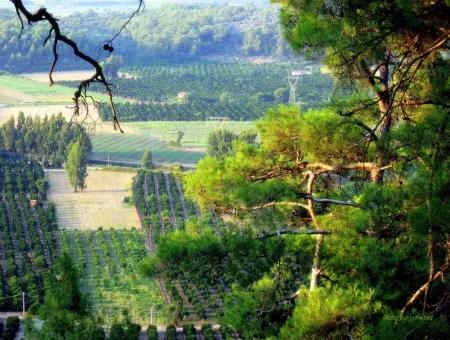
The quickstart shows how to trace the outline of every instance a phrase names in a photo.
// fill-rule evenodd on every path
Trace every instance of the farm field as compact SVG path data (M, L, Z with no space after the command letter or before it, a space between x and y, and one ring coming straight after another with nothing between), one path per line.
M81 71L59 71L54 73L53 76L54 81L77 81L89 78L94 74L94 71L79 70ZM48 72L37 72L35 73L25 73L21 75L26 78L34 81L41 82L47 84L49 83Z
M56 114L61 112L68 121L73 115L72 100L74 93L74 89L69 87L56 84L50 88L47 75L47 81L44 82L44 74L40 73L23 75L12 75L0 73L0 124L6 121L12 115L17 115L20 110L26 115L37 116L41 116ZM74 72L65 72L55 77L75 79L77 74L80 79L83 73L76 71ZM98 112L96 108L90 105L90 120L94 121L98 121ZM93 97L100 102L108 100L105 94L92 92ZM120 103L126 102L122 97L115 97L115 102Z
M207 140L210 133L216 129L223 128L238 133L244 130L254 129L255 124L251 122L229 121L224 122L204 121L149 121L147 122L128 122L121 124L126 134L120 134L111 131L111 124L107 122L99 124L95 134L92 137L93 151L91 158L97 160L107 161L109 155L110 161L134 163L138 164L145 149L148 148L153 152L154 161L159 164L172 164L176 163L189 165L193 165L206 155ZM180 147L171 146L170 142L175 142L178 131L184 132Z
M124 309L128 310L130 317L133 321L144 325L148 325L153 310L154 322L165 324L164 304L159 288L155 280L140 276L137 266L139 262L145 258L146 254L143 234L137 230L99 230L95 231L62 230L61 234L62 250L69 253L80 270L81 274L81 287L88 295L94 314L102 318L105 323L110 325L121 317Z
M23 112L27 116L37 117L38 116L43 117L46 115L50 116L55 115L62 113L66 120L70 120L73 114L73 110L67 105L57 104L51 105L39 104L41 105L33 104L28 105L10 106L0 107L0 124L4 123L12 116L17 117L19 112ZM93 112L94 115L97 116L97 114Z
M127 123L126 125L132 127L137 133L144 134L152 134L164 141L168 143L176 141L178 131L182 131L184 135L182 139L182 145L188 147L207 148L208 137L211 132L217 129L225 129L237 134L245 130L255 130L255 122L237 121L148 121L146 122L141 122Z
M206 154L203 150L196 150L171 147L157 137L144 133L135 134L131 133L120 134L116 132L109 133L97 134L92 137L92 142L93 150L91 155L91 159L99 161L107 161L109 156L110 162L123 162L133 164L139 164L141 158L145 149L152 150L154 162L160 164L182 164L193 165Z
M42 180L44 175L41 167L36 163L21 161L11 161L0 156L0 290L0 311L17 311L22 309L22 292L26 293L26 309L35 309L41 301L43 296L43 280L47 270L59 252L59 241L55 216L54 206L49 204L46 208L38 200L45 197L45 191L38 189L36 182Z
M70 88L59 85L55 85L50 87L48 83L44 84L44 83L35 81L16 75L1 74L0 77L0 99L3 99L5 104L12 104L16 105L33 103L34 104L70 104L73 96L74 90Z
M177 230L182 230L190 219L200 217L200 211L193 202L184 196L182 185L179 180L169 173L140 170L134 184L133 191L135 204L144 221L144 229L147 233L147 237L150 250L163 234ZM179 314L179 318L185 320L199 320L203 319L214 320L219 316L223 309L223 301L224 293L230 289L220 276L213 282L206 280L196 282L187 275L175 278L164 277L165 289Z
M50 187L48 196L50 201L55 203L57 211L58 223L61 228L74 229L96 229L103 226L110 228L124 228L128 229L139 226L139 220L135 208L127 205L123 203L123 199L131 194L131 184L134 173L125 171L120 172L89 168L86 180L87 188L82 192L75 193L69 184L66 172L63 170L46 170L46 175L50 183Z

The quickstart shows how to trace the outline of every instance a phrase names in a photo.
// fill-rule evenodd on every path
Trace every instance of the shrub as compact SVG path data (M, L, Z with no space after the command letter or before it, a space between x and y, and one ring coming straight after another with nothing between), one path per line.
M149 325L147 329L147 336L148 340L158 340L158 334L157 327L154 325Z
M214 332L211 324L203 324L201 328L202 333L205 340L214 340L215 338Z
M16 334L19 329L20 325L20 321L19 318L14 316L15 317L8 317L6 320L6 329L4 333L3 339L6 340L12 340L14 339Z
M136 340L139 338L139 334L141 330L141 326L138 324L132 323L128 323L126 328L125 335L125 339L130 340Z
M166 339L169 340L177 340L177 334L176 327L173 325L168 325L166 329Z
M193 340L197 339L195 326L192 324L187 324L183 326L183 330L186 337L186 340Z
M123 340L125 337L125 331L121 323L116 323L112 325L110 331L110 335L109 339L112 340Z

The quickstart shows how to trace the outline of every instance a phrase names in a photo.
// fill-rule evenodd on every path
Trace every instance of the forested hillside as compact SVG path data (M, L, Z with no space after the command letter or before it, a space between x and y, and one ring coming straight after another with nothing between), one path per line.
M149 8L132 22L125 33L114 42L114 55L128 65L139 64L147 64L152 60L161 58L174 60L212 56L227 56L234 55L242 57L255 56L284 57L290 55L290 50L283 39L276 8L267 8L228 6L211 6L165 6L158 8ZM20 24L14 12L3 10L0 14L0 69L17 72L30 72L48 69L52 59L51 51L43 44L49 32L44 25L38 24L26 28L19 39ZM111 38L128 17L126 12L99 13L93 12L83 12L83 16L73 15L61 19L61 25L65 33L80 42L80 48L93 56L108 58L110 54L101 50L102 42ZM88 66L72 56L65 48L61 48L60 69L76 69L85 68Z

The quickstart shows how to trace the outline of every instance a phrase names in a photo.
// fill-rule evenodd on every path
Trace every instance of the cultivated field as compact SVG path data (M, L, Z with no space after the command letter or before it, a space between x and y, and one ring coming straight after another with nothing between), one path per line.
M68 119L72 118L73 112L72 108L73 104L72 100L75 89L59 85L49 86L48 81L44 82L44 75L39 73L23 76L16 75L0 74L0 124L9 119L11 115L17 115L21 110L25 115L38 116L42 116L56 114L61 112ZM76 72L68 72L58 73L57 77L64 78L72 77L71 80L75 78L82 78L82 72L74 71ZM86 121L90 122L98 120L98 113L95 107L90 105L90 118ZM91 93L94 99L100 102L108 100L106 95L101 93ZM122 98L116 96L115 100L117 103L126 101Z
M67 250L81 271L81 286L84 292L88 294L93 311L98 316L107 324L111 324L122 317L122 312L126 309L133 321L145 325L149 324L152 312L155 321L159 324L165 324L163 299L156 281L140 275L137 267L139 262L145 258L147 254L142 233L136 230L101 230L93 231L63 230L61 238L63 252Z
M124 162L138 164L146 148L150 149L153 153L154 161L159 164L172 164L177 163L190 165L194 164L205 155L204 150L195 151L188 149L171 147L156 137L149 134L140 133L138 134L126 133L124 134L112 133L94 135L92 139L93 151L91 159L106 161L107 160L118 162Z
M73 110L67 105L37 105L34 104L30 105L22 105L14 106L0 107L0 124L2 124L8 120L12 116L17 117L19 112L23 112L27 116L31 116L33 117L38 116L43 117L46 115L50 116L56 114L62 113L66 120L70 120L73 114ZM93 111L93 115L97 116L96 111Z
M134 163L138 164L146 147L153 152L155 162L159 164L172 164L176 163L190 165L197 163L200 159L206 155L207 140L210 133L216 129L222 128L238 133L244 130L253 129L255 126L253 122L239 122L231 121L227 122L197 121L151 121L147 122L131 122L123 123L122 126L126 133L120 134L111 131L111 123L102 123L97 126L96 133L92 138L93 150L92 159L107 161L109 156L110 161L114 161ZM180 147L171 146L170 143L175 141L177 136L178 131L183 131L184 135Z
M124 197L131 195L131 185L134 172L120 172L89 168L86 183L88 187L82 192L75 193L70 186L68 180L65 170L47 170L46 173L50 183L50 189L48 195L49 200L56 204L57 211L58 223L61 228L74 229L96 229L100 227L115 228L126 228L139 227L140 223L135 208L127 205L123 203Z
M58 71L53 74L53 78L55 82L58 81L77 81L87 79L93 75L95 71ZM48 72L37 72L35 73L30 73L22 74L22 76L26 78L31 80L48 84L49 80Z
M237 134L245 130L255 130L255 122L225 121L148 121L146 122L127 123L131 126L140 134L151 134L168 143L176 141L177 137L178 131L182 131L184 135L182 139L182 145L190 148L195 147L202 148L206 148L209 134L214 130L219 129L225 129L233 132Z
M0 98L4 99L6 104L12 104L17 105L34 103L35 104L70 104L73 96L74 90L67 87L56 85L50 87L48 83L44 84L40 82L33 81L29 79L16 75L0 75Z

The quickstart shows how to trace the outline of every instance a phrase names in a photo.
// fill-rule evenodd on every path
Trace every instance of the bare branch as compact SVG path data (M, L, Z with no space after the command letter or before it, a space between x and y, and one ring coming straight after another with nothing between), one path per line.
M356 203L352 201L343 201L334 199L324 198L317 198L311 195L307 194L304 195L304 197L311 200L315 203L330 204L338 205L349 206L360 208L362 208L361 206Z
M326 235L331 234L331 232L326 230L316 229L297 229L299 230L291 229L282 229L274 232L265 234L257 237L260 240L262 240L273 237L278 237L282 235L287 235L285 234L292 235L302 234L311 235Z
M111 47L112 42L123 32L135 16L136 16L141 12L144 10L145 6L144 0L137 0L139 1L138 8L134 11L132 13L128 18L126 21L112 38L104 42L104 44L106 44L110 46Z
M299 207L309 210L309 207L305 204L297 202L290 202L284 201L286 202L271 202L261 205L253 207L250 209L254 211L266 208L268 208L276 206L282 206Z
M435 273L431 280L429 280L418 289L407 302L403 308L401 312L402 314L410 307L415 304L422 294L424 294L429 288L432 283L440 278L443 278L446 272L448 271L449 265L447 264L442 267L439 271Z
M53 32L54 34L54 39L52 52L53 54L53 61L49 73L50 84L53 85L54 83L52 76L58 62L58 56L57 49L60 42L71 48L75 56L89 64L95 69L95 74L89 78L81 81L73 97L74 105L74 116L79 116L83 107L88 115L89 109L86 94L91 84L95 83L99 83L103 85L108 96L111 108L114 128L124 133L120 126L115 106L113 100L113 93L111 85L107 81L102 68L98 61L81 51L76 42L66 36L62 33L57 19L49 12L44 8L40 8L34 13L30 12L24 5L22 0L9 0L14 6L23 28L22 14L25 17L29 25L40 22L47 22L50 26L50 30L48 35L44 42L44 46L50 39ZM132 18L142 10L144 4L144 0L139 0L139 4L138 8L110 41L114 40L125 28L130 22Z

